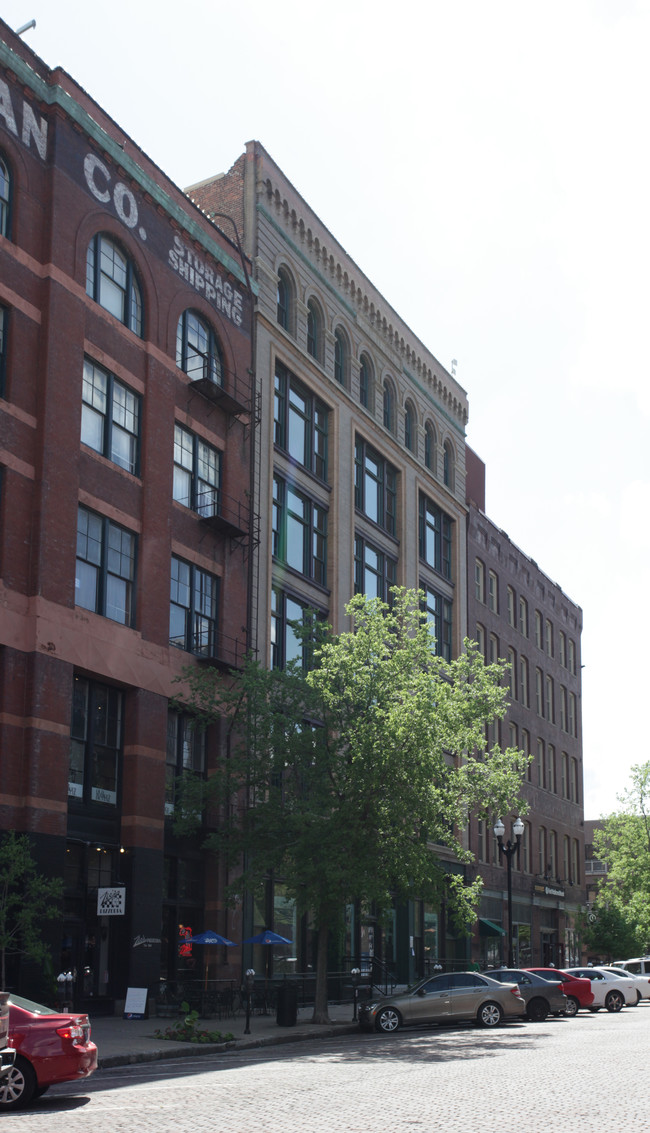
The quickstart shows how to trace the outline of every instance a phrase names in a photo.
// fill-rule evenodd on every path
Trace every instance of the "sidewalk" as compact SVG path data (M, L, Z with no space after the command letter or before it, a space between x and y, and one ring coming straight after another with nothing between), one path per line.
M155 1032L174 1025L176 1021L168 1018L130 1019L115 1017L90 1016L92 1039L98 1047L99 1068L103 1068L164 1059L214 1053L230 1049L243 1049L356 1032L359 1026L352 1021L353 1005L348 1003L329 1005L330 1025L311 1024L312 1007L299 1008L296 1026L278 1026L275 1013L265 1015L253 1014L250 1019L250 1034L245 1035L246 1020L244 1014L231 1018L199 1020L198 1027L213 1031L230 1032L235 1038L228 1043L210 1044L172 1041L155 1037Z

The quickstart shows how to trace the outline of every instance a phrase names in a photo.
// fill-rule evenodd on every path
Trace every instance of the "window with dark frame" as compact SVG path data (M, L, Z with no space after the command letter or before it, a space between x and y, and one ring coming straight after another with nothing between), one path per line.
M86 293L106 310L141 338L143 335L143 306L141 290L132 261L109 236L98 232L89 243L86 264Z
M203 657L217 657L217 623L220 582L219 578L180 558L172 555L171 566L170 610L170 645Z
M334 379L342 386L345 387L347 383L347 366L348 354L347 341L343 332L339 327L335 333Z
M327 543L327 510L277 474L273 482L273 507L272 552L275 558L320 585L326 587Z
M369 598L378 598L390 604L392 602L391 587L396 586L397 576L397 561L385 552L369 543L363 536L357 535L355 539L355 577L354 581L355 593L363 593Z
M391 383L386 379L383 386L383 424L389 431L393 432L395 419L394 404L394 395Z
M441 656L447 661L452 661L452 641L453 623L452 619L453 611L452 601L431 588L427 583L421 582L420 587L424 594L424 608L429 622L433 627L435 638L435 646L437 655Z
M169 709L168 716L166 753L165 796L165 816L173 815L178 779L187 773L203 776L205 769L205 731L196 726L195 717Z
M204 517L216 516L220 514L221 461L222 457L220 452L191 431L176 423L174 438L173 499Z
M11 177L9 167L3 155L0 152L0 235L4 236L8 238L10 235L11 211Z
M374 449L358 436L355 442L355 507L370 519L392 535L396 533L396 498L397 470Z
M297 626L304 625L306 613L309 607L297 598L281 588L273 586L271 596L270 664L273 669L284 669L292 662L297 662L305 670L309 668L311 659L311 647L296 631Z
M452 519L426 496L421 493L419 501L419 557L446 578L451 579L452 575Z
M436 452L436 437L432 424L428 423L425 427L425 447L424 451L425 463L426 468L435 474Z
M316 361L321 359L322 320L318 306L312 298L308 303L307 320L307 351Z
M192 381L208 380L217 385L223 385L224 368L222 350L217 336L210 324L194 310L188 309L180 317L177 328L176 357L177 366L185 372Z
M84 805L98 804L116 806L118 802L118 786L122 750L123 704L124 698L121 690L92 681L85 677L75 676L73 685L68 786L68 796Z
M360 404L368 410L371 406L372 370L371 365L367 356L363 354L360 360L359 382L360 380L359 396Z
M83 375L81 441L88 446L130 473L137 475L139 470L140 417L141 399L111 373L89 359L85 357Z
M0 397L5 397L6 368L7 344L8 312L5 307L0 306Z
M290 329L291 301L292 289L287 272L281 268L278 274L277 295L277 304L276 315L278 324L289 333Z
M415 448L415 413L412 405L408 402L405 408L404 419L405 441L405 447L413 452Z
M75 585L75 604L127 626L134 625L136 550L136 535L105 517L80 506L78 510L76 570Z
M324 403L299 382L281 363L276 364L274 407L274 443L300 465L325 482L327 477L328 410Z

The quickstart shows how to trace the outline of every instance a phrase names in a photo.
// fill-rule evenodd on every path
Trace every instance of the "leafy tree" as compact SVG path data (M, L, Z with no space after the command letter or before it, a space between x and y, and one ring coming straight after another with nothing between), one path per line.
M581 917L579 926L581 938L589 953L607 962L611 962L636 955L644 947L636 925L627 919L626 912L617 903L607 901L603 895L599 894L592 906L590 913Z
M599 911L607 906L618 911L622 923L628 926L636 943L631 952L644 951L650 942L650 762L632 767L631 787L618 798L622 810L604 819L594 833L594 848L598 857L607 862L607 879L600 887L597 903Z
M380 914L411 895L433 900L444 890L459 924L471 923L481 881L468 885L460 876L445 873L431 847L444 844L447 855L466 863L472 858L461 843L469 812L495 815L509 813L517 798L523 770L523 755L517 751L486 750L485 725L506 712L506 691L502 685L505 663L486 666L474 642L455 662L436 656L435 643L417 592L395 590L392 607L359 594L346 607L354 629L335 638L313 621L313 668L305 673L296 663L280 673L251 662L226 685L214 670L187 671L185 704L193 709L202 725L224 717L228 724L228 753L208 782L185 781L180 823L185 832L205 802L212 811L207 845L234 866L244 862L236 889L253 888L272 873L281 878L300 911L312 910L318 935L315 1022L327 1022L327 935L337 929L344 906L357 898L374 903Z
M8 832L0 844L0 986L6 987L6 961L9 955L25 955L35 962L45 965L50 961L49 949L43 939L42 926L45 921L60 918L62 910L63 883L61 879L48 879L38 873L29 836Z

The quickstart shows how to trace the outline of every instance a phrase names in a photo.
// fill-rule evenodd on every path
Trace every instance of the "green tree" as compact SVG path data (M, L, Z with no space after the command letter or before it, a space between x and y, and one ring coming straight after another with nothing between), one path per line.
M481 879L468 886L459 875L446 874L433 849L437 844L462 863L472 859L461 843L469 813L504 815L515 805L523 772L522 752L485 747L486 724L505 714L504 663L486 666L474 643L454 662L440 658L417 591L395 591L392 607L359 594L346 607L354 629L335 638L313 622L313 668L305 674L297 664L280 673L251 662L226 685L214 670L188 671L185 704L191 706L201 724L225 718L228 722L228 754L207 784L186 781L181 823L186 828L206 800L212 809L207 845L234 866L245 863L236 889L252 888L271 874L281 878L301 913L311 909L318 935L315 1022L327 1022L326 980L328 935L338 929L343 907L357 898L374 903L381 915L408 896L435 900L443 889L459 924L468 925L473 918Z
M599 895L593 903L589 914L583 915L579 926L581 938L589 953L609 963L634 956L645 947L639 936L637 926L626 918L626 911L614 902L609 902L603 895Z
M619 912L622 924L627 925L637 944L631 952L645 951L650 943L650 762L632 767L631 773L631 787L617 798L622 809L602 820L594 833L594 848L596 856L607 863L607 878L600 888L594 912L598 912L606 907Z
M57 919L62 915L63 883L61 879L48 879L38 872L29 836L8 832L4 836L0 845L0 986L6 987L6 960L11 955L25 955L35 962L45 965L51 960L49 950L43 938L42 927L45 921Z

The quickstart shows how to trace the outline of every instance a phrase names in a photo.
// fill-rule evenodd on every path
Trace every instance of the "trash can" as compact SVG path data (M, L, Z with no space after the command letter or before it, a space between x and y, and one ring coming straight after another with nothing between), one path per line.
M283 983L278 990L276 1023L281 1026L295 1026L297 1021L298 999L298 988L296 984L292 983Z

